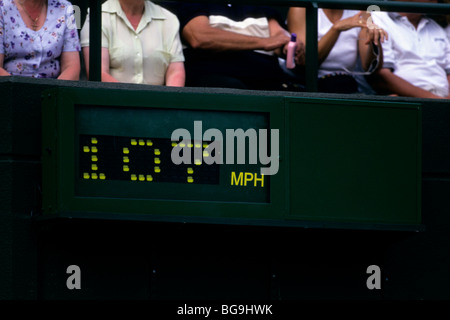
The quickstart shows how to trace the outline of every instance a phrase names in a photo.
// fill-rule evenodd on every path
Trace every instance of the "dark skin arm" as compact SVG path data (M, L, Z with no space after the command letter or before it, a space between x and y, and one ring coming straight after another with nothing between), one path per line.
M443 97L438 96L430 92L415 86L409 82L402 78L397 76L391 70L387 68L382 68L372 76L371 81L372 86L379 92L385 94L392 94L402 96L422 98L443 99Z
M270 37L266 38L257 37L244 35L215 28L210 25L208 17L204 16L198 16L189 21L182 31L182 35L187 42L194 48L199 49L204 49L216 51L259 50L271 51L279 49L289 42L289 36L285 30L280 27L278 23L273 19L269 20Z

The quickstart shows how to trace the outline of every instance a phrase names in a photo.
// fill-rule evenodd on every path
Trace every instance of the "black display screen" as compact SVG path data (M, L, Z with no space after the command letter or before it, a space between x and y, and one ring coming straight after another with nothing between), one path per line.
M79 178L85 180L111 180L134 181L144 183L158 183L162 182L196 184L219 184L220 172L220 164L207 164L200 159L194 159L194 149L201 149L203 159L214 155L214 149L210 155L207 149L210 142L194 142L190 143L176 142L166 138L126 137L103 135L80 135L79 148ZM181 152L191 152L191 164L174 164L171 158L172 150L178 147Z

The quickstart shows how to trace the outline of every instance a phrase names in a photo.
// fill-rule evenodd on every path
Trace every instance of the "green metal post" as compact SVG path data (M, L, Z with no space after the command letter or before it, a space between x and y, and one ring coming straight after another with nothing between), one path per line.
M89 0L90 14L90 27L89 34L90 40L89 63L89 81L101 81L101 27L102 23L101 18L101 8L102 2L94 0Z
M318 28L317 26L318 4L313 1L310 5L306 6L306 80L307 78L306 87L307 91L314 92L318 90L317 82L318 74Z

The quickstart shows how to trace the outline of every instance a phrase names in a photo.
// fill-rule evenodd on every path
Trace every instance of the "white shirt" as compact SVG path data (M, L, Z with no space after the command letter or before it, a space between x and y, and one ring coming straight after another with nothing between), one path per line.
M406 80L416 86L441 96L447 96L449 93L449 86L447 76L450 72L450 43L443 28L431 19L424 17L420 20L417 30L404 15L402 16L397 13L372 12L373 22L388 32L389 39L382 44L384 57L384 67L392 69L394 74Z
M352 71L355 69L358 57L358 39L361 28L357 27L341 32L337 40L329 54L320 66L318 72L319 77L338 72L341 73L347 73L345 69ZM321 8L318 11L318 41L330 30L333 25ZM341 20L351 17L357 14L360 11L348 10L344 10Z
M217 15L210 15L209 20L210 26L216 28L230 32L251 36L265 38L269 38L270 36L269 22L266 17L256 18L249 17L241 21L236 21L229 18L225 16ZM256 52L269 55L274 55L274 51L254 50Z
M102 6L102 47L108 48L110 59L110 74L121 82L160 85L165 85L165 75L169 64L173 62L183 62L184 58L179 33L179 22L176 16L167 10L149 1L145 1L145 7L143 16L136 30L131 25L121 7L119 0L108 0ZM89 46L89 15L81 32L81 47Z

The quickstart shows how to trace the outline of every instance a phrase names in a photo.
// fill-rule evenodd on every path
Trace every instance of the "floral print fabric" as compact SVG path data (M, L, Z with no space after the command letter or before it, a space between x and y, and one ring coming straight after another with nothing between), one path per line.
M35 31L27 27L24 22L16 5L13 0L0 0L0 54L4 54L4 61L3 68L13 75L16 75L39 78L57 78L61 72L59 60L62 52L80 51L80 47L78 33L73 8L69 1L61 0L48 0L46 21L40 30Z

